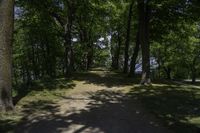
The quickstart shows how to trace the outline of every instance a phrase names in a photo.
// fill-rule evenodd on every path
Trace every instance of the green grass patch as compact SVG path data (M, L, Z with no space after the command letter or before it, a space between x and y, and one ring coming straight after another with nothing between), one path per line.
M18 124L26 117L30 114L35 113L39 113L47 111L53 107L55 102L59 100L66 94L69 89L74 89L72 88L76 86L75 85L72 80L61 78L59 79L42 81L36 81L32 82L30 86L28 87L24 85L19 86L14 89L14 96L15 110L14 112L6 113L0 113L0 132L3 133L12 133Z
M168 84L155 84L151 86L139 86L132 88L129 94L132 97L140 100L145 109L154 114L155 116L163 121L163 124L178 133L195 133L200 132L200 87L188 85Z

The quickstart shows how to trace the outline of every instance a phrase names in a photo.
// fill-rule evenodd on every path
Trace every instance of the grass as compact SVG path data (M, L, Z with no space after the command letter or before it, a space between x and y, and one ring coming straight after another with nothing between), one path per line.
M56 112L57 107L54 107L56 102L62 98L66 94L70 88L74 88L77 82L82 81L88 84L91 84L95 86L118 87L125 87L126 97L131 100L139 100L144 109L149 112L155 115L165 126L169 128L173 131L177 133L196 133L200 132L200 86L189 85L185 84L179 84L168 82L163 83L162 81L155 82L152 86L144 86L134 85L132 84L138 82L138 80L127 78L125 76L118 73L108 72L107 71L102 74L101 70L94 73L77 73L73 79L64 79L64 78L52 80L42 81L37 81L33 83L31 88L27 88L23 87L16 89L15 96L16 109L14 113L8 113L0 114L0 133L6 133L13 132L14 128L25 118L32 114L40 114L45 113L50 110Z
M0 115L0 132L3 133L12 133L15 127L21 122L24 117L32 112L37 113L44 111L45 111L46 106L47 108L50 103L54 103L59 100L63 96L64 96L67 91L67 90L72 89L75 85L72 80L62 78L60 79L51 80L45 81L36 81L32 83L31 87L26 87L22 86L18 88L15 88L14 94L15 110L14 112L10 112L2 113Z
M169 84L155 84L151 86L137 86L131 89L129 93L128 93L130 97L140 100L141 103L145 109L154 114L157 118L161 120L165 126L171 129L177 133L196 133L200 132L200 87L196 87L189 85L179 84L173 84L167 83Z

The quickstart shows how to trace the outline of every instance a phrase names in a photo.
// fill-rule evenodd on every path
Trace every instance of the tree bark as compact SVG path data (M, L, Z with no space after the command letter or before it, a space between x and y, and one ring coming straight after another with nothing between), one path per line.
M134 77L135 73L135 68L136 62L138 55L140 46L139 37L139 32L138 34L137 32L136 43L132 57L131 61L130 72L129 73L129 77Z
M131 23L132 17L132 13L133 3L133 1L130 5L128 17L127 26L127 32L125 44L124 59L124 73L127 73L128 72L128 68L129 56L129 52L130 38Z
M73 9L74 7L73 2L67 1L67 6L66 4L68 13L67 16L67 23L65 25L65 70L66 68L65 72L65 76L67 77L71 75L74 69L74 54L72 46L72 27L73 21L74 9Z
M112 67L114 70L118 70L119 68L119 61L121 49L121 43L122 45L121 40L121 38L119 32L117 35L117 46L115 51L114 49L114 55L112 59Z
M91 44L89 45L88 46L87 59L87 68L86 69L88 70L92 67L93 63L93 61L94 49L93 42L89 42L91 41L87 42Z
M12 90L12 44L13 36L14 18L14 0L1 0L0 3L0 111L4 111L13 110L12 93L11 88Z
M164 67L164 69L166 73L167 79L170 80L172 79L171 74L171 68L169 67Z
M65 64L65 75L66 77L71 76L71 75L73 71L73 62L74 64L73 57L74 55L73 54L72 45L71 47L72 43L71 45L71 40L69 41L70 36L65 43L65 60L64 58Z
M149 36L149 19L150 11L148 3L148 1L140 0L138 0L139 17L139 33L140 39L139 39L141 44L142 54L142 73L141 84L149 84L151 83L150 76L150 53Z
M195 84L196 82L196 70L194 68L192 71L192 83Z
M195 64L196 66L196 60L197 60L199 56L198 56L194 58L191 66L192 80L193 85L195 82L196 84L196 69Z

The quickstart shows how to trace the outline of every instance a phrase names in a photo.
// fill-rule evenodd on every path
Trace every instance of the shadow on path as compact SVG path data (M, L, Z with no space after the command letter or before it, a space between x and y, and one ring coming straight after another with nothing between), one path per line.
M114 87L121 87L129 85L133 85L133 83L139 83L139 79L133 78L126 77L128 76L126 75L121 73L117 73L108 71L95 71L93 72L81 73L77 73L74 75L74 79L80 81L84 81L86 85L87 84L94 84L98 86L105 86L109 88Z
M63 105L50 101L44 100L30 102L22 107L23 109L23 118L16 128L15 132L18 133L166 133L171 132L162 125L163 124L167 127L178 133L200 133L200 89L180 84L170 83L172 82L160 84L159 81L157 85L151 86L143 86L133 87L128 94L123 93L114 89L108 89L114 87L119 88L133 85L136 81L126 77L122 74L99 70L85 73L78 73L74 75L73 80L80 81L86 86L83 87L97 87L105 89L95 92L81 91L80 96L76 97L71 96L69 97L63 97L62 103ZM10 125L4 128L9 128L17 124L12 121L5 121L5 123L10 123ZM68 85L77 89L73 83L67 81L64 85ZM61 109L61 106L65 106L68 108ZM155 120L154 116L162 121ZM192 119L194 123L188 121ZM4 123L2 120L0 124Z
M102 90L89 96L90 102L86 106L86 108L79 110L75 110L72 112L67 111L63 114L59 114L59 108L56 104L52 103L48 103L41 101L41 103L32 103L23 108L31 109L29 110L25 110L24 113L27 114L23 121L16 130L16 133L59 133L63 132L68 133L163 133L170 132L161 126L152 118L137 105L137 100L125 95L119 91L119 92L108 91ZM34 117L30 117L31 112L38 112L36 111L42 112L46 112L45 115L42 115ZM31 110L34 108L35 110Z

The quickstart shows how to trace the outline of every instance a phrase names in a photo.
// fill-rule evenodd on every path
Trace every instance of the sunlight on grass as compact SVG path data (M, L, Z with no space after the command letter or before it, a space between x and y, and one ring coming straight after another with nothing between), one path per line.
M200 116L198 117L193 117L195 118L190 117L186 118L188 119L188 123L195 125L200 128Z

